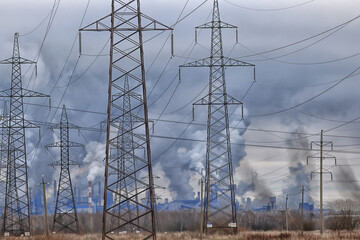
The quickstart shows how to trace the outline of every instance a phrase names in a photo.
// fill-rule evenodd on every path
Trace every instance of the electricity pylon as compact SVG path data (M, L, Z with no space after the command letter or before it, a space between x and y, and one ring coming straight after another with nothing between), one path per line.
M324 149L322 149L326 146L330 146L331 150L333 150L333 143L330 141L323 141L323 130L321 130L320 137L320 141L312 141L311 144L311 148L312 150L314 145L318 146L320 149L320 156L316 156L317 154L312 155L307 157L307 164L309 164L309 159L319 159L320 161L320 166L319 171L315 171L310 173L310 177L312 180L312 175L316 173L320 175L320 233L323 234L324 230L324 225L323 206L323 174L330 174L331 176L331 180L333 180L333 176L332 172L328 171L327 169L323 168L323 160L326 159L334 159L335 165L337 164L336 157L330 155L326 153L325 154L323 153Z
M3 211L5 203L6 187L6 173L7 167L8 149L7 144L8 146L8 128L7 128L9 117L8 119L7 108L7 103L5 102L4 104L2 117L1 118L1 132L0 153L0 205ZM1 215L4 213L2 212L0 214Z
M107 119L105 170L104 207L102 239L113 239L112 233L128 226L136 228L146 233L145 239L151 238L156 239L156 228L155 219L153 178L151 160L149 125L145 73L143 39L143 32L154 30L161 31L173 29L147 16L140 11L140 0L123 1L119 0L112 0L110 14L84 27L79 31L105 31L110 32L110 53ZM134 169L119 167L117 158L112 158L110 152L111 148L117 148L118 141L125 133L132 136L131 150L126 146L120 145L121 155L129 156L130 162L124 165L129 166L135 161ZM132 213L130 219L114 212L120 205L126 205L126 201L142 211ZM126 186L130 188L130 183L137 184L137 191L126 192L117 188L119 182L129 181ZM119 132L123 125L118 123L124 120L125 115L132 116L130 128ZM125 97L130 95L131 107L127 112L122 105ZM150 204L142 204L139 197L147 194L151 197ZM117 203L109 204L107 197L110 192L115 198L122 200ZM119 224L115 227L107 217L114 217L119 219ZM144 220L147 216L151 216L151 226L144 226ZM139 174L147 172L148 176L146 180L139 179ZM128 92L123 88L126 78L130 84ZM110 171L119 172L121 177L109 176ZM145 157L143 149L147 150Z
M194 62L181 65L180 69L186 67L210 67L209 90L208 95L193 103L193 113L195 105L208 105L206 164L204 216L204 231L208 233L214 233L220 231L227 233L237 233L236 209L232 162L229 123L228 105L242 105L242 102L227 94L225 76L225 67L253 67L255 73L255 65L229 58L223 56L223 50L222 29L229 28L237 29L236 26L221 21L218 0L214 0L213 5L212 21L197 27L195 29L211 29L211 54L209 58L198 60Z
M117 163L117 169L109 171L109 176L114 175L119 181L117 183L117 191L123 191L123 200L120 195L116 195L114 200L118 206L114 211L118 215L112 218L112 224L116 224L119 226L121 222L117 216L122 216L122 218L126 219L129 221L133 218L132 214L139 215L139 205L134 205L129 201L125 200L133 193L135 196L135 201L138 202L138 197L137 190L138 192L136 173L134 175L135 179L125 178L124 177L127 173L136 172L136 160L133 156L135 148L132 131L133 127L133 121L131 111L131 98L129 94L125 94L122 100L122 106L124 113L118 124L119 124L118 134L117 143L116 148L111 149L111 157L115 156L115 160ZM129 86L128 77L125 75L124 88L124 92L129 93ZM132 230L138 228L128 228L131 226L124 226L123 230ZM140 225L139 219L135 222ZM123 201L124 200L123 204L118 204ZM137 96L141 98L141 95Z
M60 175L58 183L58 187L55 210L52 229L53 233L55 231L73 232L78 233L79 231L79 225L75 203L70 172L70 166L75 165L81 166L80 164L74 161L70 161L70 147L80 147L85 149L83 144L73 142L69 140L69 129L81 129L77 126L68 122L68 119L65 105L63 105L60 123L49 128L54 129L60 129L60 141L46 146L46 150L50 147L56 147L60 148L60 161L50 164L51 167L60 166Z
M8 155L7 180L5 200L4 219L3 225L4 232L13 235L30 235L30 213L28 187L28 172L25 137L25 128L38 128L37 126L24 119L23 102L23 97L51 97L41 93L22 88L21 64L36 64L36 62L22 58L20 54L18 38L18 33L15 33L13 51L13 56L0 62L0 64L12 64L11 88L0 92L0 97L10 97L10 110L8 126Z

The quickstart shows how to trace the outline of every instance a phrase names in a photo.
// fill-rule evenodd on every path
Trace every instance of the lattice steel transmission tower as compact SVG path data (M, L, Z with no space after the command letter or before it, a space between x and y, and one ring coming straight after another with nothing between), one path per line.
M208 105L206 163L205 191L204 208L204 227L203 231L210 233L221 231L227 233L236 233L237 229L236 210L233 173L231 149L229 123L228 105L242 105L242 102L227 94L225 76L225 67L253 67L255 73L255 65L229 58L223 56L223 48L222 29L229 28L237 29L236 26L221 21L218 0L214 0L213 5L212 21L208 23L196 27L196 29L211 29L211 53L210 57L186 64L180 66L180 70L185 67L210 67L209 90L208 95L193 103L193 112L195 105Z
M3 113L1 119L1 132L0 153L0 205L2 209L3 210L4 208L5 203L6 187L6 176L7 168L8 148L8 127L7 129L8 124L8 120L9 120L7 112L7 104L8 103L4 102ZM3 211L0 213L1 216L3 213Z
M7 180L5 200L4 219L3 225L4 232L14 235L30 235L30 213L28 187L28 173L25 138L25 128L38 128L37 126L24 119L23 102L24 97L51 97L41 93L22 88L21 64L35 64L37 63L20 57L20 53L18 39L18 33L15 33L13 51L13 56L0 62L0 64L12 64L12 69L11 88L0 92L0 97L10 97L10 110L8 126L8 157Z
M80 164L74 161L70 160L70 148L75 147L80 147L85 149L84 145L79 143L73 142L69 140L69 129L76 129L80 130L80 127L73 124L69 123L66 111L65 105L63 105L60 123L51 127L51 129L60 129L60 141L58 142L47 145L46 148L55 147L60 148L60 161L50 164L51 167L60 166L60 175L58 183L58 188L55 208L53 222L52 231L60 232L61 231L68 232L72 232L79 233L79 225L75 203L70 172L70 166L75 165L81 166Z
M102 239L113 238L112 233L128 226L139 229L147 234L145 238L151 238L156 239L156 230L153 195L154 197L153 179L151 159L149 125L148 114L145 75L143 36L144 31L158 30L159 31L172 30L171 28L147 16L140 11L140 0L123 1L119 0L112 0L110 14L79 30L82 31L110 31L110 58L109 73L107 121L106 150L105 177L104 200L103 229ZM125 133L132 137L132 145L120 145L121 157L126 157L125 166L132 166L123 168L118 165L120 159L111 157L110 150L118 147L118 139L122 138ZM135 209L139 208L142 211L124 215L114 213L114 209L127 204L133 205ZM122 201L110 205L107 199L109 193ZM147 194L151 197L150 205L144 204L140 201L141 197ZM128 129L122 129L123 125L118 123L122 121L127 124L126 116L130 116L132 124L127 125ZM131 105L127 112L124 108L123 103L128 95ZM127 182L127 194L121 189L117 188L120 182ZM120 223L115 227L107 217L117 217ZM139 178L140 173L146 171L149 177L145 180ZM151 225L145 225L144 221L147 215L151 217ZM128 79L129 87L128 92L123 88L125 80ZM121 177L116 174L110 175L110 172L118 172ZM144 157L144 148L146 152Z
M117 170L109 170L109 176L113 175L119 180L117 183L117 191L121 191L123 194L115 196L115 204L118 204L117 208L113 210L118 215L112 217L112 224L118 227L121 223L121 220L116 216L123 216L121 217L130 221L133 217L133 215L138 216L139 214L139 205L133 205L130 201L126 201L131 194L134 194L136 203L139 201L137 182L136 173L136 160L133 156L135 148L134 143L134 139L132 131L133 127L133 120L131 112L131 98L129 86L128 76L125 76L124 87L124 95L122 101L122 108L124 113L118 123L119 125L118 134L117 143L116 148L111 148L110 158L117 162ZM127 173L131 173L134 172L135 179L125 177ZM130 226L124 226L122 230L131 231L135 229ZM140 223L139 219L137 219L135 224L139 225ZM146 150L142 146L140 149ZM136 96L141 98L141 95Z

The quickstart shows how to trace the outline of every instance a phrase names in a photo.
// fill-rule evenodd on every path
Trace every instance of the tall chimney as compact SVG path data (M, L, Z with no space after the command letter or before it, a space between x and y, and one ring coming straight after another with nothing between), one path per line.
M88 212L91 213L92 213L92 185L91 181L88 181Z
M101 195L101 181L99 181L98 184L99 189L98 190L98 196L100 199Z

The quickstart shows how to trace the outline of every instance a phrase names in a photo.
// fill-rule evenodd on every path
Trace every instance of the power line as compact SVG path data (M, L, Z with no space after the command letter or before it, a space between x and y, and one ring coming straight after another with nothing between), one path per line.
M248 7L237 4L232 2L228 0L223 0L226 2L231 5L244 9L248 10L264 12L275 11L281 11L295 8L306 5L315 1L316 0L311 0L298 4L286 7L278 8L267 9L253 8Z
M324 118L316 116L312 114L307 113L303 111L296 109L296 111L303 114L307 116L309 116L313 118L325 121L333 122L342 123L347 123L348 121L341 120L331 119ZM355 122L355 121L352 123L358 123L360 122Z
M50 113L50 110L47 117L47 122L52 122L57 112L60 108L61 103L63 98L65 95L68 88L70 84L69 84L75 71L78 62L80 57L78 58L70 78L68 82L68 84L62 95L61 100L55 109L55 111L50 121L48 121ZM55 88L58 81L59 81L62 74L69 59L73 49L78 35L76 35L72 46L68 55L68 57L58 78L50 93L50 95ZM29 153L33 151L35 151L35 153L33 155L34 158L36 154L36 152L40 144L42 138L40 138L38 142L35 145L32 150L29 151ZM88 0L87 4L84 11L80 24L80 26L81 26L85 17L90 1L91 0ZM46 129L42 132L41 136L44 136L48 129ZM28 104L29 106L30 102L28 102ZM41 106L40 104L37 105Z
M315 65L331 63L351 58L360 55L360 53L359 53L349 56L342 58L320 62L308 63L303 63L291 62L282 60L278 60L278 58L280 58L294 54L310 47L326 39L339 31L352 22L347 22L335 29L328 34L316 41L305 46L301 48L288 53L273 57L268 57L262 54L259 54L260 55L266 59L256 60L251 60L254 61L258 61L271 60L282 63L298 65ZM240 43L237 44L239 44L250 51L257 54L259 53L257 53L244 45Z
M243 127L245 128L237 127L233 126L233 127L229 126L232 128L240 130L271 133L292 134L305 135L309 137L319 135L319 133L294 132L288 131L275 130L265 129L249 128ZM188 122L166 119L162 119L156 118L158 119L150 119L148 120L155 121L163 122L167 123L180 124L188 125L189 124L197 126L201 126L206 127L206 124L201 123L197 123L193 121ZM99 115L106 115L106 113L104 112L92 111L88 110L71 108L67 108L67 111L74 111L78 112L94 114ZM360 139L360 137L352 136L334 135L324 134L324 136L343 138L349 138ZM51 122L33 121L38 124L45 125L51 125ZM84 127L83 130L96 131L100 131L100 129L95 129L91 127ZM48 107L47 105L41 104L30 103L29 105L44 107ZM354 122L355 120L354 119L350 121L340 121L348 124ZM51 108L57 109L61 108L56 106L51 106ZM326 130L326 132L332 130L330 129L331 130ZM95 126L99 125L99 123L95 125ZM2 100L0 99L0 101L4 101ZM355 118L358 119L359 117ZM340 127L339 125L337 128Z
M246 116L250 118L260 117L269 116L281 113L294 109L307 103L317 98L331 90L344 81L349 78L354 74L360 69L360 66L359 66L349 74L328 88L324 90L312 97L306 100L291 107L286 108L281 110L269 113L263 114L253 115Z
M318 151L306 148L297 147L279 146L263 145L257 144L237 143L231 143L231 145L243 146L248 147L266 148L277 149L297 150L300 151ZM206 143L206 140L190 138L175 137L156 135L152 135L153 138L165 139L169 139L181 141L200 142ZM360 151L352 151L334 150L330 151L333 152L337 153L356 154L360 154ZM324 152L326 152L325 149Z
M280 50L296 45L312 39L334 30L350 23L360 18L360 15L357 15L357 16L351 19L336 26L321 32L306 38L294 42L283 46L268 50L254 54L241 56L236 58L244 58L261 55L263 54L272 52Z
M42 26L42 25L51 14L53 11L53 7L48 13L46 16L35 28L28 32L24 34L19 34L19 37L23 37L29 35L34 32L40 27Z

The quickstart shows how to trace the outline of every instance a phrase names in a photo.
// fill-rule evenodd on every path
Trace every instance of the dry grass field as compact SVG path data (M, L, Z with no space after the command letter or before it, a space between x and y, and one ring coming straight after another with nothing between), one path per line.
M322 235L318 232L305 232L303 237L299 232L288 232L290 233L273 231L271 232L257 232L253 231L251 232L242 232L235 236L204 236L203 239L216 240L274 240L278 239L301 240L319 240L342 239L360 239L360 231L354 231L350 232L346 231L336 231L338 232L329 231ZM200 239L200 235L198 233L184 232L177 233L159 233L157 240L195 240ZM100 240L102 236L98 234L76 235L68 234L62 235L52 235L49 240ZM25 237L8 237L4 239L11 240L18 240L22 239L31 240L47 240L46 236L40 235L39 236ZM142 235L139 234L129 235L116 236L115 239L120 240L132 240L143 239Z

